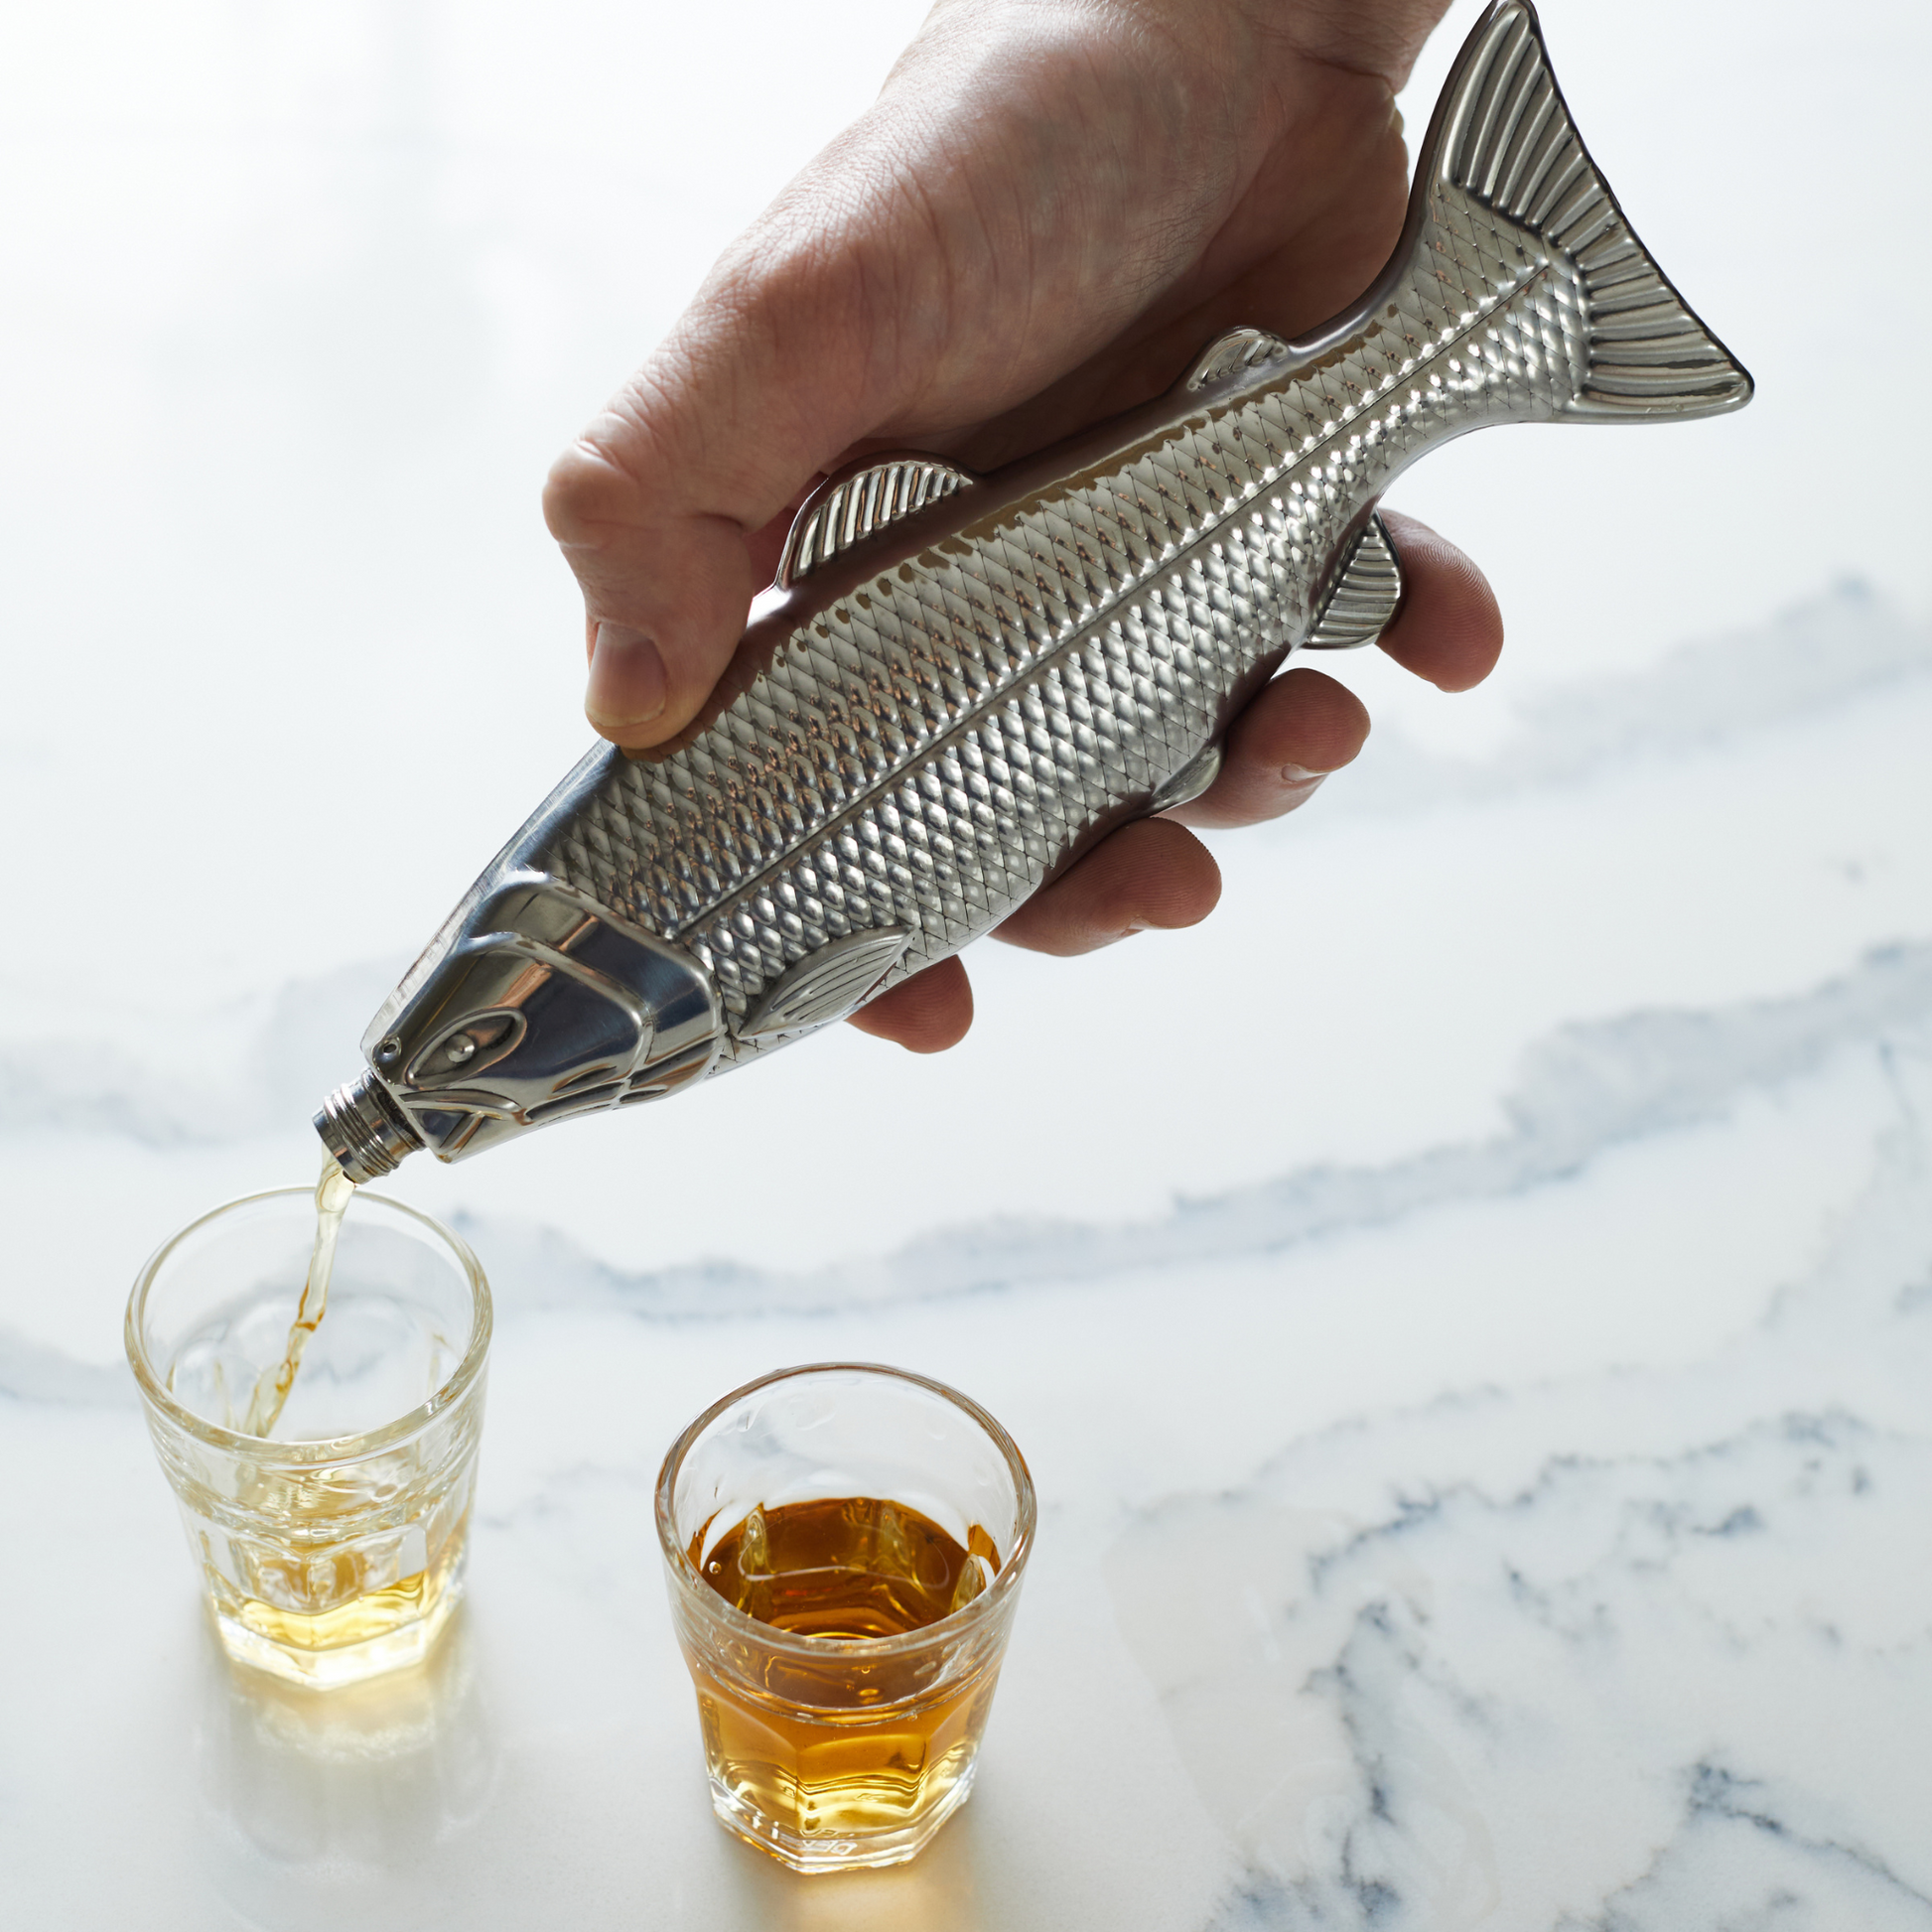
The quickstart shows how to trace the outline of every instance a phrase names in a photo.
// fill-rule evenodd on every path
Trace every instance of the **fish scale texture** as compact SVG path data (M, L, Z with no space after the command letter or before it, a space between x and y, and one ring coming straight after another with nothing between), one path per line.
M539 863L634 921L684 944L712 973L733 1024L789 965L841 934L897 924L911 930L909 948L879 989L958 950L1012 911L1094 831L1132 812L1223 730L1243 681L1313 629L1360 519L1397 473L1430 448L1480 424L1707 408L1724 381L1747 381L1681 304L1626 225L1569 122L1526 9L1500 9L1445 124L1411 253L1391 292L1350 334L1312 360L1263 359L1153 443L1122 452L1118 469L1038 496L894 567L792 633L749 689L691 746L659 761L619 760L562 826ZM744 1060L773 1043L732 1037L721 1064Z
M915 932L895 979L959 949L1024 902L1054 864L1188 761L1225 726L1230 696L1260 661L1308 635L1336 553L1361 511L1411 460L1478 422L1550 419L1578 392L1587 357L1577 288L1524 231L1451 188L1434 194L1421 264L1385 311L1315 368L1209 409L1111 475L1014 517L986 535L919 555L799 628L713 727L669 759L620 761L544 855L547 868L637 923L684 943L716 976L727 1013L739 1019L774 976L833 936L896 923Z

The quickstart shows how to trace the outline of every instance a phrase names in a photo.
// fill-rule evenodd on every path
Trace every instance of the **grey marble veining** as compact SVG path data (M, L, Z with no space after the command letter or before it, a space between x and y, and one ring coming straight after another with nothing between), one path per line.
M1920 1925L1932 1916L1932 1863L1911 1739L1932 1648L1922 1585L1932 1466L1921 1396L1932 1361L1932 1035L1885 1053L1897 1104L1857 1213L1810 1272L1781 1289L1749 1330L1691 1367L1614 1372L1510 1391L1476 1390L1323 1432L1216 1494L1167 1498L1137 1514L1105 1560L1107 1581L1128 1646L1159 1687L1164 1716L1206 1807L1230 1822L1245 1866L1213 1924L1680 1926L1688 1923Z
M42 1543L78 1593L0 1597L0 1641L49 1662L5 1691L6 1736L37 1741L0 1758L0 1859L34 1911L64 1911L94 1808L128 1820L155 1926L535 1922L560 1887L584 1923L621 1897L629 1923L680 1925L699 1909L742 1923L1256 1927L1907 1927L1932 1923L1920 1732L1932 1696L1924 1528L1932 1507L1932 932L1862 948L1799 991L1571 1020L1529 1043L1484 1130L1366 1163L1317 1163L1114 1224L969 1223L872 1259L790 1272L736 1263L628 1270L504 1207L464 1217L496 1277L501 1321L472 1600L437 1665L406 1685L316 1701L231 1674L208 1643L122 1374L105 1348L61 1346L17 1280L0 1315L0 1446L45 1476L9 1495L9 1549ZM683 1408L769 1361L860 1352L936 1368L990 1401L1030 1449L1045 1500L1041 1549L974 1803L919 1867L801 1894L708 1825L689 1711L644 1531L654 1455ZM103 1054L44 1121L75 1187L124 1148L190 1181L220 1151L125 1102L147 1074L128 1053ZM1788 730L1770 714L1664 754L1625 745L1599 770L1513 777L1508 810L1531 812L1569 786L1606 813ZM1883 636L1807 705L1844 721L1844 756L1869 755L1920 672L1873 705L1867 674ZM300 1057L302 1001L327 1026L328 989L263 1003L279 1050ZM258 1046L235 1060L267 1115L279 1077ZM135 1643L119 1614L131 1568L154 1602ZM1065 1783L1069 1736L1108 1768ZM79 1707L64 1687L80 1657L98 1694ZM90 1878L84 1895L123 1911L126 1885Z

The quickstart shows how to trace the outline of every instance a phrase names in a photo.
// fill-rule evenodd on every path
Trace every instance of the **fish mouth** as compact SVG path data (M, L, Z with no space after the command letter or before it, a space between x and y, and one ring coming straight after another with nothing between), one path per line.
M426 1145L418 1130L372 1070L365 1070L357 1079L339 1088L328 1097L313 1124L331 1156L350 1180L360 1185L393 1172L403 1159Z
M563 1120L660 1099L708 1070L717 1053L716 1042L706 1040L670 1061L659 1059L628 1073L608 1063L590 1066L556 1083L548 1097L532 1101L501 1090L468 1087L403 1092L397 1100L419 1141L446 1162L462 1158L524 1131Z

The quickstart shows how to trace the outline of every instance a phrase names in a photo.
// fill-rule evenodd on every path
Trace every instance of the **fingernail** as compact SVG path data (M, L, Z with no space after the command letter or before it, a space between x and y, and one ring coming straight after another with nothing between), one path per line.
M1291 787L1311 787L1331 773L1325 771L1315 770L1291 762L1281 767L1281 776L1284 783Z
M647 723L664 710L668 687L663 660L655 643L645 633L620 623L599 622L592 652L585 708L589 720L601 730L616 731Z

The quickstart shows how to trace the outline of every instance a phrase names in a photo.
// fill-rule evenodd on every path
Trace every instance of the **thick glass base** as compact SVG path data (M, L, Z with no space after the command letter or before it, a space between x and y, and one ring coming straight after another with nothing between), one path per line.
M319 1646L281 1640L227 1612L218 1601L211 1605L216 1632L224 1650L232 1659L296 1685L331 1690L417 1665L429 1654L464 1593L460 1567L449 1576L422 1614L389 1623L361 1640Z
M710 1780L714 1812L726 1828L796 1872L812 1873L880 1867L905 1863L917 1856L970 1795L977 1761L971 1761L925 1813L907 1824L887 1830L808 1837L779 1824L715 1777Z

